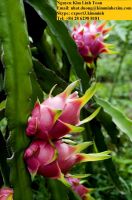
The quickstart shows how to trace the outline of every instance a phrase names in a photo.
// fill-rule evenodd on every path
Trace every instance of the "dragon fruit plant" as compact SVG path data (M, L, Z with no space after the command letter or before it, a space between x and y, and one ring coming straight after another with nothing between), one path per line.
M67 186L71 186L70 182L65 177L69 172L74 165L84 162L102 160L110 158L109 151L98 153L90 153L92 154L79 153L93 143L91 142L86 142L75 145L68 144L63 141L63 137L69 134L77 133L82 131L85 129L79 126L89 121L98 114L99 110L98 108L95 112L85 119L81 121L80 118L80 112L82 108L94 94L98 88L98 84L94 83L85 93L84 96L79 98L77 91L71 93L78 82L79 81L75 81L68 86L63 92L54 97L51 96L51 95L41 103L37 102L28 120L28 123L26 131L27 136L32 137L32 142L29 147L25 151L24 158L27 165L29 171L33 177L37 174L47 177L60 180ZM79 185L79 188L83 188L81 190L86 187Z
M88 22L84 24L79 24L79 25L74 27L71 34L73 39L75 42L78 48L78 50L80 54L86 62L91 64L92 63L96 61L100 56L101 54L106 53L110 53L110 50L107 48L112 45L108 44L107 45L104 41L107 35L107 33L111 30L111 26L110 28L105 28L106 23L103 23L98 26L96 21L92 23L90 23Z

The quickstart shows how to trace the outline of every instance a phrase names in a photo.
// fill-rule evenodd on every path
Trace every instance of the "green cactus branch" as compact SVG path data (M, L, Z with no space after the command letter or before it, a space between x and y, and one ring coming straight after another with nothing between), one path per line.
M29 44L26 26L24 13L22 0L4 0L0 2L0 23L2 28L0 30L0 36L3 48L4 59L4 63L6 68L6 78L5 82L6 86L7 96L6 115L8 119L9 128L11 132L11 141L13 153L13 157L10 162L11 170L11 183L13 187L14 191L14 200L28 200L32 199L32 193L30 187L30 181L28 173L26 171L25 166L23 160L23 152L29 141L28 140L25 134L25 126L30 110L31 105L30 103L30 99L32 92L31 84L30 79L30 73L32 69L32 65L31 54L29 48Z
M8 152L7 154L7 152L6 143L3 136L1 130L0 132L0 170L3 178L4 184L4 185L9 186L9 168L7 164L7 160L6 160Z

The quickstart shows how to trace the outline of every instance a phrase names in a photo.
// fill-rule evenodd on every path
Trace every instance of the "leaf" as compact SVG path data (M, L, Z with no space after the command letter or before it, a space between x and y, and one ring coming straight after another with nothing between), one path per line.
M38 0L40 1L32 0L26 0L26 2L30 4L37 12L42 19L48 24L49 28L53 35L55 35L62 48L65 52L72 66L75 70L77 75L81 80L82 81L83 89L85 90L87 89L89 85L88 80L89 82L89 78L84 69L84 63L82 59L77 50L77 48L68 31L66 27L62 21L57 21L56 18L56 11L48 4L47 0Z
M67 82L68 82L70 78L70 74L71 66L69 61L67 57L65 52L63 50L62 52L62 58L63 66L61 72L62 73L64 74L64 77Z
M24 5L26 17L28 30L29 35L33 38L32 39L35 44L39 42L41 40L43 33L44 29L47 25L41 18L37 13L30 5L25 2L24 1Z
M91 115L84 119L79 122L78 125L81 125L87 123L93 119L93 118L97 116L100 111L100 108L97 108Z
M89 174L73 174L75 175L70 175L71 177L80 179L89 177L91 175Z
M3 111L0 111L0 121L4 118L5 114L5 110L1 110Z
M113 144L114 144L118 147L120 145L118 137L119 129L118 131L117 127L112 120L112 117L108 114L105 112L104 111L102 108L97 116L97 120L98 118L100 122L105 129L107 133L110 137Z
M107 149L107 145L106 145L104 137L101 130L101 126L99 122L94 118L90 123L90 125L92 132L94 135L95 144L96 144L98 150L102 152L102 151L106 151ZM104 167L105 165L106 170L111 178L111 179L116 187L120 192L124 192L125 188L125 185L121 182L120 177L111 158L107 160L102 161L104 162Z
M0 105L0 121L3 117L4 119L5 114L6 100L5 100L1 102Z
M72 189L68 191L69 200L81 200L82 198L76 193L72 190Z
M41 102L42 102L44 97L43 92L39 84L38 84L35 72L34 71L30 74L32 86L32 92L33 90L32 95L31 99L32 97L32 101L33 107L38 98L40 101Z
M1 102L0 105L0 110L1 112L4 108L5 110L6 104L6 100L5 100Z
M47 67L49 68L50 66L50 69L55 71L59 76L61 75L60 72L59 65L56 54L57 51L55 47L54 43L52 43L52 39L50 37L47 32L47 29L45 29L44 33L43 31L43 36L42 36L40 41L36 44L38 54L36 56L37 59L43 64Z
M51 199L54 200L62 200L62 196L63 198L63 200L81 200L81 198L70 188L68 188L61 183L60 181L56 180L48 179L48 187L51 192Z
M57 84L56 92L61 92L65 89L67 85L65 81L58 76L57 76L55 72L47 68L43 65L36 59L33 59L33 64L34 70L36 74L38 81L38 82L43 90L47 93L49 93L52 87L56 84Z
M108 102L100 98L96 98L96 102L101 106L103 107L104 111L108 113L112 118L113 121L121 131L127 134L131 141L132 141L132 121L125 116L122 112Z

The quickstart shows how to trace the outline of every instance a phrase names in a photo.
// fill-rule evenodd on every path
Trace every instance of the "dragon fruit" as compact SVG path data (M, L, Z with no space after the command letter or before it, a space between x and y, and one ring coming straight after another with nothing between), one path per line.
M4 187L0 189L0 200L13 200L13 189L5 187Z
M84 59L87 63L91 63L97 60L98 57L103 53L108 53L111 51L107 48L112 45L106 44L104 42L105 38L107 33L111 30L111 26L110 28L104 28L106 24L107 23L102 23L102 24L98 26L96 22L96 21L92 23L90 23L88 22L84 24L79 24L76 28L76 26L74 27L71 34L73 39L75 42L78 48L78 50L80 54Z
M83 128L78 126L80 125L87 122L93 118L99 111L99 109L98 109L90 116L84 120L80 122L80 110L94 94L98 87L98 84L94 84L85 92L84 96L79 98L77 92L73 92L71 95L71 92L74 88L78 82L79 81L75 81L66 88L65 91L54 97L49 96L43 103L36 102L35 106L28 121L28 125L26 131L27 136L33 136L38 139L48 140L51 139L58 139L64 136L69 133L74 132L80 132L84 130Z
M93 143L89 142L85 142L74 146L66 144L67 143L62 142L62 140L54 141L54 143L37 140L34 140L26 150L24 156L26 162L28 167L29 172L34 176L36 173L46 177L50 177L50 178L63 180L64 175L68 173L71 168L76 164L83 162L93 161L102 160L109 158L109 151L107 151L100 153L93 153L91 154L79 153Z
M62 181L65 185L70 186L69 182L65 179L65 175L70 171L73 166L79 163L84 162L102 160L110 158L109 151L107 151L100 153L95 153L91 154L79 153L90 145L93 143L91 142L86 142L75 145L69 145L63 141L63 137L67 134L71 134L80 132L84 130L84 128L79 126L86 123L92 119L99 113L99 108L92 114L84 120L80 120L80 113L81 109L94 94L98 87L98 84L94 84L87 90L83 96L79 98L77 91L71 93L74 88L77 85L78 81L76 81L71 84L61 93L54 97L51 96L51 91L48 98L41 103L37 102L32 112L27 124L26 134L30 137L32 137L32 141L29 147L25 150L24 157L26 163L29 171L33 177L37 174Z
M31 173L35 175L37 172L41 174L42 174L40 167L49 165L51 163L55 160L56 156L56 149L48 142L37 140L38 141L33 141L30 146L26 149L24 156L27 163L28 168Z
M55 144L56 148L58 152L58 156L57 160L62 173L67 174L74 165L79 163L93 161L102 160L106 159L110 157L108 154L111 152L109 151L107 151L99 153L90 153L92 154L79 153L82 151L90 145L92 144L91 142L87 142L81 143L77 145L71 146L73 145L69 145L61 141L57 141Z

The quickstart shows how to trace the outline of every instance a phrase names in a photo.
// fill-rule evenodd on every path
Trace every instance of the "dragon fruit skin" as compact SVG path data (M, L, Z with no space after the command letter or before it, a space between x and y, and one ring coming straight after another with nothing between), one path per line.
M81 143L77 145L72 146L72 145L67 144L61 141L57 141L55 144L56 150L57 148L58 154L57 161L61 170L62 173L65 174L66 174L70 171L73 166L79 163L85 162L94 161L102 160L110 158L110 154L109 156L110 151L107 151L99 153L94 153L90 154L80 153L82 151L90 145L92 144L91 142L87 142Z
M34 140L26 150L24 156L25 161L27 165L29 171L32 175L33 176L37 174L39 174L43 176L48 177L55 179L61 179L62 175L62 172L60 165L59 165L61 161L59 162L58 163L59 156L58 151L57 153L57 148L53 146L53 145L43 141L38 140ZM73 151L73 149L72 147L68 149L68 153L67 151L66 153L64 148L61 150L63 151L60 155L66 157L63 159L67 159L67 156L71 154L68 154ZM68 161L68 163L67 172L69 169L69 164L71 168L75 162L73 158L74 163L70 161ZM60 142L57 142L59 147ZM63 162L62 164L61 166L63 166ZM66 169L66 166L65 167Z
M76 27L74 27L74 28L71 35L77 46L80 54L84 59L87 63L91 63L97 60L98 57L103 53L108 53L110 52L107 46L109 46L108 45L104 43L105 37L107 33L111 30L111 26L110 28L104 28L106 24L107 23L103 23L100 25L98 27L96 22L90 23L88 22L84 24L80 24Z
M79 81L75 81L66 88L65 91L54 97L49 96L46 100L40 104L39 102L36 102L35 106L31 114L31 117L29 117L28 123L26 131L27 136L33 136L38 139L48 140L51 139L58 139L71 132L80 132L84 129L78 126L80 122L80 110L94 94L98 87L98 84L93 84L86 92L83 97L78 98L78 94L76 91L71 94L71 92L74 88L78 82Z
M29 171L33 177L37 174L39 174L46 177L54 178L58 179L61 178L61 171L59 167L58 163L56 159L57 154L56 150L53 145L50 144L46 142L42 141L34 140L26 150L24 154L24 159L27 165Z
M63 173L65 174L70 171L73 166L77 163L77 157L75 153L73 152L75 152L75 148L74 147L60 141L58 141L55 145L58 151L58 160L57 158L59 166L62 172Z
M36 102L35 106L32 112L32 117L29 118L28 122L28 126L26 130L28 136L34 135L36 132L39 136L40 134L40 139L42 134L43 135L43 139L44 139L48 138L48 134L47 134L51 129L54 124L55 117L57 113L48 107L41 105L37 102Z
M4 187L0 189L0 200L13 200L13 189L5 187Z
M61 142L61 141L56 142L55 146L53 146L47 142L41 141L35 140L37 141L33 141L25 152L24 157L25 160L27 164L29 172L32 174L36 174L37 173L44 176L52 178L60 178L61 176L61 172L67 171L75 164L76 160L76 156L74 154L71 159L70 161L69 159L70 155L74 153L76 148L73 147ZM63 159L62 157L63 155Z
M29 172L33 174L35 174L39 171L42 171L38 169L41 167L39 166L44 166L48 165L54 161L56 157L56 150L53 145L50 144L50 143L38 140L35 141L34 140L26 150L24 154L24 158L27 164Z
M43 176L53 178L61 179L62 175L63 174L67 174L72 167L76 164L83 162L100 160L109 158L110 156L107 154L110 152L105 152L93 154L84 154L79 152L87 148L90 144L91 146L91 142L86 142L76 145L72 146L65 143L60 140L55 142L54 143L54 144L43 141L38 140L34 140L26 150L24 156L29 172L33 175L37 173Z

